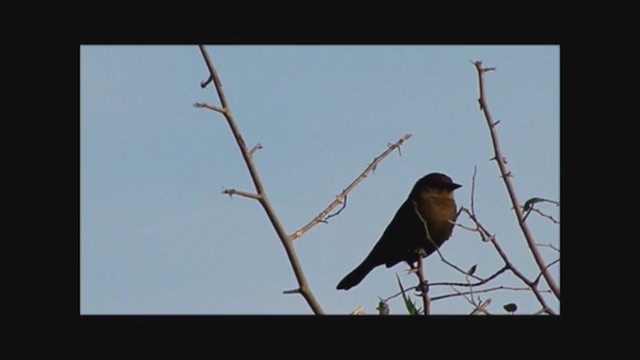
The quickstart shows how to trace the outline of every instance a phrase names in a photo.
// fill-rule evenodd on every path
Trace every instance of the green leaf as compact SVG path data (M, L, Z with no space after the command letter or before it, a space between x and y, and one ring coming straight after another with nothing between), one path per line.
M410 299L407 296L400 280L399 276L396 273L396 275L403 299L408 312L411 315L420 315L422 310L417 308L416 307L414 302Z
M517 305L514 303L510 303L503 306L503 308L508 312L512 314L516 311L517 311Z

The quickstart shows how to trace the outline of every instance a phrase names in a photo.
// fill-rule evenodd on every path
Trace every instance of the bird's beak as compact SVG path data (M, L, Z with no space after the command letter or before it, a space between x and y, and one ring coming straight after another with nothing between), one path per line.
M451 187L451 191L455 190L463 186L455 183L452 183Z

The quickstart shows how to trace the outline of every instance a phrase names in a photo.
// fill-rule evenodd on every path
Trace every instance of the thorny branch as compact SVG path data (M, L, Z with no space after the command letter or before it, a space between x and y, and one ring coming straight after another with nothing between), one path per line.
M203 45L198 45L210 74L210 78L215 84L215 88L220 101L221 107L209 106L205 106L196 103L196 107L205 107L223 114L235 138L248 169L257 192L258 200L265 211L284 247L298 283L298 291L303 297L316 315L320 315L324 313L320 305L315 298L308 284L297 255L290 239L272 207L252 159L252 155L240 133L228 104L220 79L207 51ZM202 87L206 86L209 80L201 84Z
M375 170L380 161L397 148L400 153L400 146L411 137L411 133L404 135L395 144L388 144L388 149L374 159L372 163L327 206L319 215L310 222L290 235L286 234L284 228L272 207L252 159L253 155L257 150L262 148L262 144L258 143L250 149L248 149L231 112L220 79L207 51L203 45L198 45L210 74L206 81L199 83L203 89L213 81L221 106L217 106L204 103L194 103L195 108L205 108L222 114L225 118L239 147L257 192L253 193L232 189L226 189L222 192L229 195L238 195L259 201L266 213L283 245L295 274L298 284L298 288L283 291L287 294L301 294L316 315L322 315L323 311L310 289L303 272L292 242L320 222L325 222L328 218L338 215L346 206L347 194L355 188L370 172ZM329 214L338 204L342 204L341 208L333 214Z
M360 175L349 184L340 194L336 196L334 200L311 221L289 235L291 241L296 240L309 230L319 223L326 221L328 214L337 206L342 203L346 196L351 191L363 180L367 177L369 173L375 170L378 164L382 160L394 150L397 149L399 150L401 145L413 135L409 134L404 134L397 142L388 145L388 148L371 162Z
M498 254L505 264L505 270L510 270L514 275L522 280L525 284L531 288L533 293L542 306L551 314L555 314L547 305L544 299L537 288L535 283L522 274L511 262L502 248L497 241L495 234L487 237L488 232L485 229L474 214L465 208L463 212L476 224L476 231L480 234L482 238L491 243Z
M497 162L498 166L509 195L517 220L536 263L541 271L545 280L558 300L560 300L560 289L555 280L547 270L542 256L535 245L534 239L526 223L520 206L519 205L514 187L511 181L511 173L507 168L505 159L500 149L496 129L497 122L494 121L488 107L484 87L484 76L486 72L496 69L483 67L481 61L475 61L474 64L478 73L479 91L479 96L478 100L480 108L487 122L491 137L494 151L494 155L493 159Z
M516 287L502 286L503 285L485 289L479 289L473 290L473 294L487 293L501 290L518 291L531 291L531 288L527 287ZM430 301L436 301L448 298L460 296L464 294L471 294L471 290L464 292L462 292L456 289L457 293L451 293L432 297ZM549 290L542 290L542 292L552 292Z
M522 280L526 285L530 287L536 298L549 314L555 314L547 305L544 299L537 288L536 283L525 277L511 262L497 241L495 235L491 235L479 221L476 216L475 212L463 207L462 210L475 225L475 231L479 233L483 241L490 242L494 247L505 264L502 271L510 270L514 275ZM476 172L474 169L474 175L472 178L472 184L471 201L472 203L475 196L473 189L475 189L475 176Z

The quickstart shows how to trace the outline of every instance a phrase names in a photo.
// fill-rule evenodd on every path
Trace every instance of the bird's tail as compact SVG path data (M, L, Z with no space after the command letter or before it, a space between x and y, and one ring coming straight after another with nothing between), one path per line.
M342 289L347 290L359 284L366 276L369 272L379 264L375 264L367 259L365 259L362 263L351 272L342 279L337 286L337 290Z

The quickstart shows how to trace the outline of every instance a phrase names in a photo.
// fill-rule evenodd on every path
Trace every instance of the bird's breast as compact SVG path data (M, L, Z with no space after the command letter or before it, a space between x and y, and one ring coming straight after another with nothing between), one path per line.
M456 211L456 205L454 200L448 197L435 196L425 195L427 196L422 196L418 202L418 208L423 219L426 221L431 238L438 243L448 239L451 235L453 227L452 223L455 219Z

